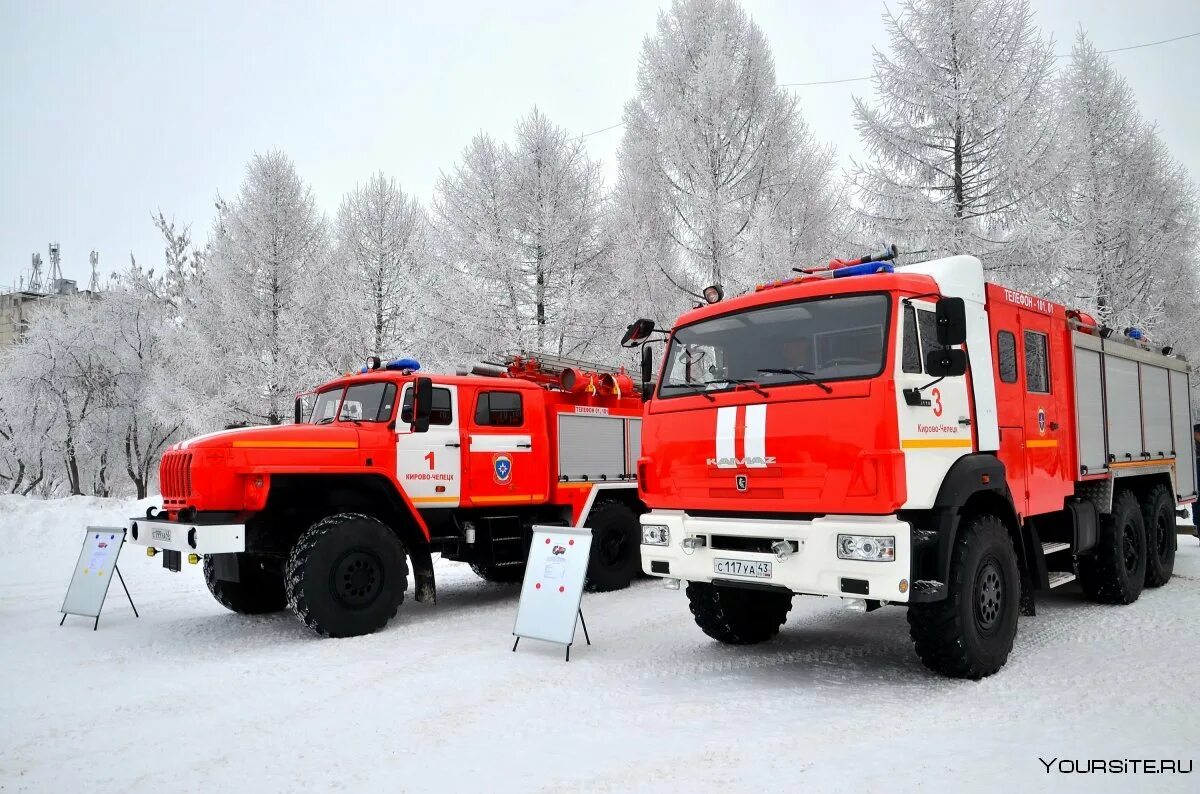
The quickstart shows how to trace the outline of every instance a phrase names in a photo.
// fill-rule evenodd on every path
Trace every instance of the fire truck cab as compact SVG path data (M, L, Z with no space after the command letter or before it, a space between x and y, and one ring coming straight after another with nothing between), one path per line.
M315 632L330 636L353 636L380 629L395 613L407 591L410 560L418 602L436 599L432 554L468 563L481 577L494 582L520 582L534 524L588 526L595 533L587 586L598 591L624 588L639 571L639 503L633 471L639 453L641 396L625 371L559 358L517 355L497 364L476 365L472 374L422 376L412 359L370 364L297 399L295 424L230 430L183 441L165 453L159 470L164 508L129 521L129 538L163 557L164 568L179 571L183 554L194 564L202 560L205 579L215 599L237 613L265 613L289 607Z
M767 641L785 621L794 594L844 597L860 608L905 604L916 651L927 666L949 676L977 678L993 673L1008 659L1020 614L1035 613L1034 592L1078 579L1089 598L1106 603L1131 603L1145 586L1160 586L1170 578L1174 559L1176 511L1197 498L1190 442L1189 366L1183 360L1055 303L985 282L979 259L956 256L900 268L867 257L867 264L816 271L685 313L670 332L658 380L646 410L638 472L640 494L650 510L641 517L644 570L677 588L684 581L691 610L703 632L734 644ZM626 336L629 343L647 343L650 321L638 321Z

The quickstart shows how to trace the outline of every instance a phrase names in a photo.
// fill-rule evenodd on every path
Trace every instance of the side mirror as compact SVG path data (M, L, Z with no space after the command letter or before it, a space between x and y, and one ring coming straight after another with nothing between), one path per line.
M652 393L654 388L654 369L653 354L651 346L643 346L641 354L641 363L642 397L644 401L650 399Z
M298 395L295 400L294 411L294 420L295 424L302 424L302 399Z
M655 321L643 318L637 320L629 326L621 341L622 347L632 348L645 341L655 329Z
M432 408L433 386L431 378L427 377L417 377L414 384L414 398L411 428L413 433L423 433L429 430Z
M937 378L959 376L965 374L967 370L967 354L962 350L950 348L930 350L926 356L925 367L926 372L929 376Z
M965 303L962 298L942 298L937 302L935 314L937 341L941 346L949 346L961 344L966 341L966 322Z

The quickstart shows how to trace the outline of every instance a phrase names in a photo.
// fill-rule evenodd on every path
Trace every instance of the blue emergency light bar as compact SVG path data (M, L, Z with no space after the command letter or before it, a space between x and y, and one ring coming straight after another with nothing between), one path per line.
M416 359L410 358L401 358L386 363L383 368L389 370L401 370L416 371L420 369L421 365Z
M831 271L834 279L880 273L894 273L895 267L890 264L875 262L871 262L850 266Z

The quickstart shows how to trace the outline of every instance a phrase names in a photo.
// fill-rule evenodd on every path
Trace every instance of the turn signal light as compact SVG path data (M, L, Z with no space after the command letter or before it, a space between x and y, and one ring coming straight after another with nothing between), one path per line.
M187 559L190 564L195 565L199 563L201 559L200 555L193 553L189 553Z
M152 558L156 556L158 552L157 548L151 547L147 547L146 552L147 556Z

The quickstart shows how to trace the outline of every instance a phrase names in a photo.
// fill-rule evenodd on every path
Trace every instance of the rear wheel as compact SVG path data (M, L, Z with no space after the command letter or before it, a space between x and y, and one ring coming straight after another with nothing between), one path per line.
M282 571L278 560L250 553L235 553L221 556L232 559L232 565L236 566L238 581L231 581L217 578L218 567L213 555L206 555L203 564L203 572L207 587L215 599L224 607L238 614L266 614L280 611L286 608L288 604Z
M722 586L692 581L686 588L690 609L697 624L707 636L727 644L757 644L773 638L784 623L792 604L792 593L784 591L762 590Z
M1128 605L1137 600L1143 589L1147 574L1146 532L1140 505L1132 492L1122 488L1114 497L1111 513L1101 516L1098 540L1093 555L1079 557L1079 579L1084 593L1095 602Z
M407 588L408 566L404 547L391 529L377 519L361 514L343 513L320 520L303 533L290 553L285 572L289 606L305 625L320 635L334 637L358 636L379 630L395 615Z
M948 595L943 601L911 604L907 616L916 652L925 666L943 675L956 678L978 679L993 674L1005 664L1013 646L1017 628L1020 597L1020 574L1012 541L1003 522L996 516L984 514L974 517L959 530L951 555Z
M1165 485L1159 484L1146 493L1140 505L1147 538L1147 561L1145 577L1145 586L1150 587L1160 587L1169 581L1173 573L1177 541L1175 508L1170 489Z
M592 542L585 587L590 592L604 592L627 588L640 569L640 525L637 517L631 508L620 502L606 502L594 506L589 516L587 524L592 530Z
M525 570L525 564L500 566L496 565L483 565L472 563L469 567L481 578L489 582L499 584L512 584L522 582Z

